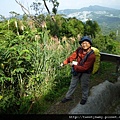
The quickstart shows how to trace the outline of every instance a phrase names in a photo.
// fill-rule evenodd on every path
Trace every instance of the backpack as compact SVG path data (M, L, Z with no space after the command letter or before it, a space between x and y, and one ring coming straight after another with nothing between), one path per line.
M92 74L94 74L98 71L100 64L100 52L97 48L93 47L90 48L92 49L91 52L87 53L85 57L82 59L81 64L82 64L86 61L90 54L92 54L94 52L96 57L95 60L93 67ZM79 52L79 51L78 50L78 52Z
M94 74L98 71L100 64L100 55L101 57L100 52L97 48L93 47L91 47L91 48L94 52L96 57L95 60L93 67L92 75L93 74Z

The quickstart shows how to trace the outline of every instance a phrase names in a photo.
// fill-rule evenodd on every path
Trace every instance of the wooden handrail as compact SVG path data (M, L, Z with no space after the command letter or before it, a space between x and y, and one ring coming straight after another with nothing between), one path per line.
M101 57L101 61L107 61L116 63L116 73L118 73L120 65L120 55L111 54L100 52Z

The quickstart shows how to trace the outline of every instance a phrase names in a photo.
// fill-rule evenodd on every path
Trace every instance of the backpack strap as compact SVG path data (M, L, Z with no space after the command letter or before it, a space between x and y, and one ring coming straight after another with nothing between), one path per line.
M92 50L89 52L88 52L80 62L81 67L83 64L92 53L94 53L94 51Z
M81 46L77 51L77 54L76 58L80 57L78 54L79 54L80 50L82 50ZM80 59L81 59L82 58L80 58Z

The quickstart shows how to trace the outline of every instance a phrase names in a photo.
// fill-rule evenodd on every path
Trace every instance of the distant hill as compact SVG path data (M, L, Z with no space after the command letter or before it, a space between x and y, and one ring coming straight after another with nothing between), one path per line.
M97 21L100 26L104 29L104 28L110 30L108 31L113 30L117 30L115 29L119 30L118 29L120 30L120 10L106 7L95 5L94 6L84 7L80 9L68 9L60 10L59 9L58 14L66 15L64 16L69 18L70 16L71 18L74 17L75 17L80 20L84 22L85 22L89 19L95 21Z
M84 7L79 10L84 11L107 11L116 10L116 9L105 7L100 6L96 5L92 6L91 4L89 7Z

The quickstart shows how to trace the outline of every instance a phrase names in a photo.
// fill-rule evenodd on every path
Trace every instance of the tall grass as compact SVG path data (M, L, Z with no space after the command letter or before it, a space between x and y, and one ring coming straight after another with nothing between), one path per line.
M61 45L63 43L54 43L56 42L50 40L49 35L49 33L46 29L41 32L24 31L24 34L15 36L11 35L8 34L6 38L1 46L0 51L1 51L0 55L2 56L0 59L1 63L0 72L0 84L1 82L0 89L1 89L0 96L1 96L0 103L1 113L18 113L16 114L25 113L35 113L43 109L40 105L43 101L50 101L50 102L54 100L54 97L58 96L57 91L62 87L69 83L69 79L66 79L67 74L70 74L69 67L65 67L64 69L60 70L58 69L60 64L73 50L74 49L76 49L77 44L70 45L69 43ZM34 106L39 103L39 108L35 110L33 106ZM38 37L36 40L36 33Z

